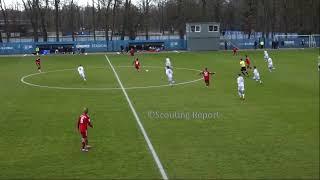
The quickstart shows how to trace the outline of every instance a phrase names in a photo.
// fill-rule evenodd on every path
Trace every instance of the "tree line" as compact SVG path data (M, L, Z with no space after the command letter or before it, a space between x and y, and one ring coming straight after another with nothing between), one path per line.
M135 39L137 35L142 34L149 40L150 33L167 34L178 34L180 38L184 38L186 22L201 22L212 21L221 23L221 31L232 30L245 31L249 36L255 32L262 32L264 36L274 32L282 32L286 33L293 32L303 34L320 33L319 19L320 5L320 0L143 0L133 3L132 0L88 0L87 6L79 6L77 0L66 0L62 2L61 0L21 0L22 3L16 5L12 4L9 6L5 4L3 0L0 0L0 42L2 42L5 37L8 42L12 33L18 33L22 36L31 36L37 42L41 36L45 42L48 41L48 35L54 33L57 42L61 35L71 35L73 40L81 32L89 32L96 40L97 32L104 34L105 40L111 40L115 36L120 36L121 40L127 36L131 39Z

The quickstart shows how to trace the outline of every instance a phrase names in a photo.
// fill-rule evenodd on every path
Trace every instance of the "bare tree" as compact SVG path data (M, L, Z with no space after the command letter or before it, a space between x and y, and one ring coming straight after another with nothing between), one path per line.
M9 24L9 22L7 10L6 6L4 2L5 1L0 0L0 5L1 11L4 21L4 30L6 34L6 39L8 43L10 40ZM0 41L3 42L2 38L2 34L0 37ZM1 31L0 33L1 35Z
M256 1L254 0L245 0L244 3L245 9L243 13L244 19L244 28L243 26L244 31L248 34L248 39L250 39L252 30L254 30L255 26L256 18Z
M207 19L207 0L201 0L202 4L202 18L205 22Z
M164 24L164 7L166 3L166 0L159 0L158 3L158 5L159 15L161 19L160 20L160 31L164 36L164 29L165 31Z
M183 12L183 0L177 0L177 4L178 2L177 6L178 20L178 28L180 39L184 39L184 30L185 32L184 24L185 22Z
M58 43L60 39L59 36L59 6L60 0L54 0L55 14L55 24L56 36L56 40Z
M278 23L277 18L277 12L278 2L277 0L273 0L272 3L272 15L271 20L272 18L271 22L271 26L272 36L276 29L276 24Z
M56 32L56 40L59 41L60 32L72 32L72 39L75 40L75 35L78 28L82 27L82 31L92 31L96 40L95 31L105 31L105 37L106 41L113 38L116 33L120 33L122 39L129 35L129 39L134 39L139 31L144 33L147 39L149 39L150 32L156 30L163 33L168 29L173 34L177 32L182 40L185 36L185 22L214 21L221 22L221 29L226 30L238 30L246 32L251 39L252 32L263 32L263 35L275 34L273 32L283 32L288 33L292 32L301 33L320 33L319 15L320 5L320 0L309 0L305 1L295 0L193 0L140 0L140 5L132 4L133 0L90 0L86 7L78 7L75 0L21 0L25 9L9 9L4 6L4 0L0 0L0 16L2 24L1 28L0 43L6 35L8 39L11 33L19 31L21 36L28 35L28 29L18 23L28 21L32 28L34 41L38 42L40 30L44 41L48 41L48 32ZM111 30L111 38L107 31Z
M146 40L150 39L149 38L149 29L150 23L149 25L150 21L149 23L150 19L150 4L152 0L142 0L143 15L145 34Z
M47 42L48 38L47 27L47 21L46 23L47 19L46 20L47 16L46 17L49 7L49 0L44 0L45 5L43 6L45 7L42 7L42 3L39 2L36 4L37 10L40 15L41 29L42 29L43 39L44 42Z
M214 18L216 22L221 22L221 12L223 8L223 0L216 0L215 3L215 10L214 8L215 14L215 18Z
M93 31L94 41L96 41L96 21L95 16L96 12L95 7L95 2L96 1L92 0L92 21Z
M112 41L115 29L115 24L117 12L117 7L119 3L119 0L114 0L112 12L112 26L111 39Z
M126 30L128 30L128 22L130 22L129 18L131 17L129 17L131 2L131 0L125 0L124 9L123 17L123 21L121 29L121 40L124 40L124 38L126 34Z
M109 29L109 13L112 0L100 0L100 2L104 8L104 16L105 20L104 20L105 36L107 42L109 39L108 31Z
M75 41L75 21L74 23L75 19L74 1L72 0L71 0L70 5L70 12L71 18L70 16L72 27L71 26L72 30L72 41Z
M97 26L98 29L104 28L103 27L102 23L99 23L103 21L102 17L103 19L103 13L102 13L100 0L97 0L96 5L97 3L97 9L96 7L97 14L96 18L98 23Z
M39 2L39 0L27 0L26 2L23 0L22 0L25 10L26 11L28 15L33 29L33 33L34 41L37 42L38 42L39 39L38 34L38 14L37 5Z

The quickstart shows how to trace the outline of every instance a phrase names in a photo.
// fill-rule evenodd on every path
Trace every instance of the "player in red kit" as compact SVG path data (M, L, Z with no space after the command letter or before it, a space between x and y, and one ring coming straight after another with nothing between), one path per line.
M245 61L247 68L247 69L251 69L251 65L250 67L251 64L250 59L246 54L246 60Z
M35 61L38 71L41 72L41 61L39 56Z
M130 55L133 56L134 56L135 51L134 48L131 48L130 51Z
M233 54L234 56L238 54L238 50L240 50L236 47L234 47L233 50Z
M84 108L82 115L80 115L78 119L77 128L81 135L82 139L82 144L81 151L84 152L88 152L88 150L90 147L88 144L88 139L87 134L88 136L88 131L87 129L89 125L92 129L93 128L93 124L92 126L90 119L88 115L88 108Z
M134 65L137 71L140 72L140 63L138 58L137 57L134 61Z
M205 70L200 73L201 76L202 74L206 85L206 87L208 87L210 83L210 75L212 75L216 73L214 72L209 72L207 68L205 68Z

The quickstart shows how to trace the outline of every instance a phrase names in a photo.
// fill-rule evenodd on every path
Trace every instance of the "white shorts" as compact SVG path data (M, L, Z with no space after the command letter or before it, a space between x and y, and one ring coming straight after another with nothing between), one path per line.
M240 91L244 92L245 88L244 90L244 86L238 86L238 91Z
M256 80L260 80L260 75L258 74L254 74L254 75L253 79Z
M79 72L79 74L81 77L85 77L85 74L83 72Z
M168 76L167 74L168 81L172 81L173 80L173 76L171 75Z

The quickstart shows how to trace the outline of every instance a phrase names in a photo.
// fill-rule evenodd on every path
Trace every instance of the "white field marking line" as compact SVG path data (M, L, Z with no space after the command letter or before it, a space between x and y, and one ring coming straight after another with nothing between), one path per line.
M84 88L86 87L80 88L73 88L63 87L51 86L41 85L30 83L24 80L27 78L33 76L55 72L67 71L72 70L77 70L74 68L70 69L66 69L50 71L44 72L40 72L27 75L23 76L20 80L21 82L30 86L38 87L43 88L55 89L66 90L115 90L120 88ZM105 69L101 67L94 67L96 68L91 68L94 69Z
M145 89L154 88L163 87L174 86L188 84L202 80L203 80L203 78L199 78L201 79L198 79L190 81L178 83L170 85L170 84L165 85L153 86L137 87L132 87L124 88L128 90L135 89Z
M161 174L163 180L164 179L168 179L167 175L157 154L143 126L137 113L136 112L135 108L134 108L130 99L116 71L110 61L107 55L105 55L105 57L114 73L115 76L119 84L126 99L133 114L138 124L146 142L153 157Z
M176 67L178 68L172 68L175 69L189 70L192 71L201 72L203 71L195 69L189 68L182 68ZM165 67L153 66L143 66L141 67L153 68L157 68L161 69L161 68L165 69ZM116 67L121 67L119 68L123 67L125 68L130 67L134 67L132 66L113 66Z
M23 76L20 80L21 82L30 86L42 88L56 89L63 90L94 90L98 91L105 90L119 90L122 88L93 88L77 87L71 88L73 87L67 87L51 86L34 84L26 81L25 79L29 77L35 76L37 75L50 73L55 72L67 71L72 70L76 70L74 69L61 69L63 70L58 70L43 72L40 73L40 72L27 75ZM130 87L124 88L129 90L134 89L147 89L152 88L167 87L171 85L167 84L165 85L156 85L148 86L134 87ZM200 78L195 80L182 82L174 84L173 86L183 85L186 84L190 84L201 80L204 78ZM187 70L200 72L199 70L186 68L174 68L177 69L183 69ZM151 66L144 66L142 67L157 68L161 68L163 67ZM103 69L106 67L95 67L93 68L89 68L92 69ZM131 66L113 66L116 67L133 67Z

